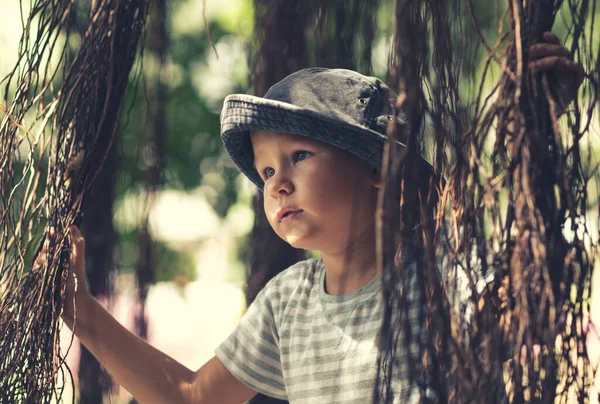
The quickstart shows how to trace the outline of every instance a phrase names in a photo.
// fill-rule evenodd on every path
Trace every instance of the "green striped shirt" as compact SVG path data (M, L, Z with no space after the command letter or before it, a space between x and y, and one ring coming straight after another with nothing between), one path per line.
M273 278L261 292L245 314L235 331L217 348L216 355L228 370L243 383L261 393L295 403L371 403L377 371L377 337L383 316L383 306L379 276L357 291L341 296L328 295L324 288L325 272L321 260L307 260L294 265ZM418 402L419 394L417 389L410 388L405 348L395 355L398 365L394 375L395 403ZM420 304L408 311L409 323L421 316ZM410 348L412 355L418 355L419 346L416 342Z

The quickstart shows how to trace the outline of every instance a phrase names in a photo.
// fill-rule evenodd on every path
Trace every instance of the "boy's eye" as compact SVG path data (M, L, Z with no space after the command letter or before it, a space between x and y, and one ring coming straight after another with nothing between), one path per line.
M306 159L310 156L311 152L303 150L302 150L294 153L294 162L302 161Z
M293 153L292 158L293 162L296 163L305 160L310 157L313 153L305 150L301 150ZM262 169L262 175L264 180L266 180L273 176L275 173L275 169L271 167L265 167L267 168Z
M263 172L265 179L267 179L274 175L275 171L273 168L269 167L268 167L264 169Z

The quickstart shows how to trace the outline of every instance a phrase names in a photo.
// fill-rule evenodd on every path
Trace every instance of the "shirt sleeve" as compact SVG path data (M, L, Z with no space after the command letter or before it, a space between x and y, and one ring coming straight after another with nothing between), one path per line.
M254 302L250 306L237 327L233 332L216 350L216 356L231 373L240 381L258 392L278 399L287 400L287 395L281 367L279 340L276 324L275 313L277 303L274 298L278 294L271 290L273 283L269 282L258 295Z

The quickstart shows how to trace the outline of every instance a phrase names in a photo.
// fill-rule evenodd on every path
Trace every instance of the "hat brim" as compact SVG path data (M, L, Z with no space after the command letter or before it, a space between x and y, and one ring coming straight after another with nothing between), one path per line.
M324 142L342 149L354 155L372 167L380 168L384 144L388 137L368 128L329 117L317 112L282 102L249 95L236 94L226 97L221 116L221 134L224 145L232 160L247 177L261 189L265 184L254 167L254 156L250 136L250 131L265 130L304 136ZM433 171L431 165L423 159L424 166L431 174ZM407 147L399 142L402 147Z

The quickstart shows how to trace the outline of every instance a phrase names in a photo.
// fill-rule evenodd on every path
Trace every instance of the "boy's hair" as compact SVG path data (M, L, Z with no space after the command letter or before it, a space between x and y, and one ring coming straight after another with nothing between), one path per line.
M405 124L403 117L394 113L395 94L380 79L365 76L350 70L320 68L316 67L301 70L288 76L270 88L264 97L236 94L228 96L225 100L221 118L221 133L224 146L233 161L245 175L262 190L264 183L254 167L254 157L249 131L258 130L266 130L304 136L328 143L350 153L377 170L381 171L383 147L386 140L386 129L389 121L395 119L400 124ZM428 173L432 173L432 166L422 158L422 168Z

